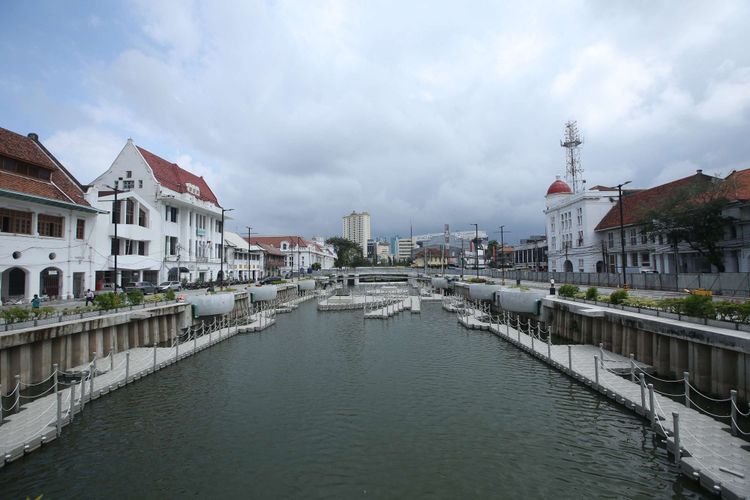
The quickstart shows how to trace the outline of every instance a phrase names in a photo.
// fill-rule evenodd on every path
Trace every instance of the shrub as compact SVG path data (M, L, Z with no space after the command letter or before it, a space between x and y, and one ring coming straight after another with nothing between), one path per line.
M615 304L620 304L624 302L628 297L628 294L626 290L616 290L610 294L610 303Z
M97 308L104 310L108 310L120 307L125 303L122 296L124 294L117 294L112 292L108 292L97 295L94 299L94 303Z
M716 317L716 310L711 297L707 296L692 295L683 299L684 314L690 316L713 319Z
M717 317L721 320L728 321L734 321L738 319L740 306L739 304L729 301L721 301L713 303L714 305Z
M558 291L558 295L565 297L574 297L579 291L579 287L574 285L566 284L561 286L560 286Z
M596 300L598 295L598 289L595 287L590 287L586 290L585 294L585 298L588 300Z
M139 305L143 303L144 299L144 293L138 289L127 292L127 297L129 305Z
M50 306L43 306L36 310L32 309L31 312L32 316L36 319L40 319L48 317L55 314L56 312L55 308Z
M605 303L609 303L610 301L610 296L608 295L598 295L596 299L596 301Z
M6 309L0 312L0 316L4 319L6 323L22 322L28 320L31 314L31 310L29 309L18 306L14 306Z
M647 297L631 297L626 298L622 303L625 305L633 307L652 309L657 309L658 305L657 301L651 298Z
M684 309L683 303L683 299L679 298L667 298L659 300L656 306L667 312L678 314L682 314Z
M483 278L473 277L468 280L469 283L486 283L487 281L487 280Z
M175 300L176 296L175 291L171 288L170 288L166 291L165 295L165 299L168 300Z
M745 302L737 305L737 321L740 322L747 323L750 319L750 300Z

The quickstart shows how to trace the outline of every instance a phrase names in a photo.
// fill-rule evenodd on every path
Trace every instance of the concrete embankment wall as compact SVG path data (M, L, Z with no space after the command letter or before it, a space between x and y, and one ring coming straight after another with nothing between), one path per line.
M16 330L0 334L0 382L3 394L11 393L16 383L15 376L19 375L25 384L35 383L48 377L52 372L52 365L56 363L62 371L92 361L94 354L99 357L136 347L170 343L173 336L200 320L192 318L192 311L189 303L172 303L149 308L119 311L99 316ZM248 292L243 291L235 294L234 314L243 314L249 304ZM285 294L293 293L285 290Z
M653 366L658 374L666 378L681 379L684 372L689 372L690 383L700 391L727 398L731 389L736 389L741 400L748 401L750 394L750 336L746 333L639 314L566 301L554 298L548 298L543 301L543 317L552 327L555 334L576 343L597 345L602 342L605 349L626 356L632 353L637 360Z

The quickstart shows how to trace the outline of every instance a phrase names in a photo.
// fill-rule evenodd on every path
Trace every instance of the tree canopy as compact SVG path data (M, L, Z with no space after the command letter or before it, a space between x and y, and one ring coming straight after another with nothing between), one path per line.
M729 202L728 195L730 186L725 182L715 182L708 180L702 182L697 182L679 189L661 201L658 205L645 208L639 218L643 227L642 231L652 237L662 235L668 243L676 247L680 242L684 242L692 249L702 256L720 272L724 272L723 253L720 243L724 237L726 228L732 224L732 218L725 216L723 210Z
M365 261L362 256L362 248L356 243L342 237L330 237L324 242L327 244L333 245L337 255L334 264L337 267L355 267L363 265Z

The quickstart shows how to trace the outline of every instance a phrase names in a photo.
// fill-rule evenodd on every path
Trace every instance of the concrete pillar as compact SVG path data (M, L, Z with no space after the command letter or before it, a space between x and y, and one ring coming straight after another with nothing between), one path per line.
M695 343L691 343L693 349L692 362L690 373L692 384L699 390L707 393L711 392L711 382L712 364L711 347L701 344Z
M716 348L711 348L711 393L719 397L728 397L729 391L735 388L734 384L737 377L737 352L728 350Z
M19 354L19 370L15 373L20 374L22 381L27 382L32 381L33 374L32 371L32 346L29 344L18 346Z
M653 360L653 365L657 372L658 373L663 375L669 373L669 337L658 335L653 336L655 346Z
M146 346L153 345L154 342L150 334L150 319L146 319L141 322L140 341L140 345Z
M10 368L10 358L9 360L10 349L4 349L0 351L0 385L2 385L2 395L12 390L11 384L12 376Z

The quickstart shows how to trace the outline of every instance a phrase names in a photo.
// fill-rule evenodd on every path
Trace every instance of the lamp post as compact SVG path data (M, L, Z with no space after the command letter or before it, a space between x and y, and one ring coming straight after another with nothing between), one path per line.
M501 282L504 286L505 283L504 274L505 255L504 252L504 225L500 225L502 226L499 226L501 238Z
M620 233L622 256L623 288L627 288L626 261L625 244L623 207L622 198L622 187L630 183L632 181L627 181L617 185L618 191L620 223Z
M475 259L476 277L479 278L479 272L478 255L479 257L478 250L478 224L474 223L470 224L475 226L474 252L475 250Z
M105 186L113 190L114 194L113 216L114 220L114 239L113 243L114 271L114 293L117 293L118 289L118 257L120 249L118 234L118 225L121 213L118 201L118 194L127 191L119 189L119 182L123 180L122 176L117 178L114 183L114 187L110 186Z
M221 290L223 287L224 277L223 266L225 258L225 243L224 236L225 216L225 212L233 211L234 209L231 208L229 209L222 208L222 214L221 239L220 265L220 273L219 286Z

